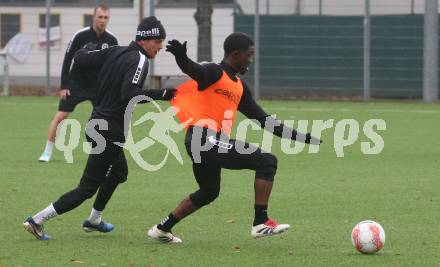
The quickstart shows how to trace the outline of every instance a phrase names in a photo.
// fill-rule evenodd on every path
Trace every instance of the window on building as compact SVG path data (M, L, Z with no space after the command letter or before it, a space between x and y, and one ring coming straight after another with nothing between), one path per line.
M83 25L84 27L88 27L88 26L92 25L93 14L84 14L83 17Z
M57 0L52 2L52 6L59 7L59 6L68 7L79 7L77 6L86 7L93 7L97 4L102 3L107 4L110 8L115 7L133 7L133 0L107 0L103 1L97 0ZM0 0L0 6L36 6L40 7L46 5L46 0Z
M197 5L197 0L157 0L157 5L161 7L196 7ZM234 5L235 1L233 0L211 0L211 3L215 6L229 6Z
M50 44L49 44L51 48L59 49L60 47L61 37L60 16L59 14L50 14ZM40 15L39 13L39 35L38 44L40 48L40 49L44 49L46 46L47 39L46 34L46 14L41 13Z
M60 26L60 15L58 14L51 14L50 17L50 26L52 27L56 26ZM41 28L45 28L46 26L46 14L40 14L39 17L39 27Z
M21 22L20 14L0 14L0 46L1 48L5 47L8 41L18 33L20 32L21 24L20 26Z

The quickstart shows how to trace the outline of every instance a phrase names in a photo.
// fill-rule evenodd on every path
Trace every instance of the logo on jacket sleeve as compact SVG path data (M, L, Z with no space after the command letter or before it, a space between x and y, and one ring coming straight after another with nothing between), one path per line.
M132 82L134 83L138 83L142 70L142 68L138 67L133 78Z
M146 62L146 60L145 55L144 55L139 52L140 57L139 60L138 65L137 67L134 75L132 81L133 84L138 84L140 80L142 72L143 72L144 65Z

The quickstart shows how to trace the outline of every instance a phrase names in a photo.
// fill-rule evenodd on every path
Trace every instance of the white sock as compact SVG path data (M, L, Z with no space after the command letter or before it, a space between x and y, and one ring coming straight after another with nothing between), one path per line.
M44 152L50 154L52 154L53 146L54 146L54 142L47 140Z
M88 219L88 220L91 224L98 225L100 224L102 219L102 215L103 211L99 211L92 208L91 213Z
M58 215L54 208L52 202L50 205L33 216L32 217L33 219L36 223L41 225L42 224L46 221Z

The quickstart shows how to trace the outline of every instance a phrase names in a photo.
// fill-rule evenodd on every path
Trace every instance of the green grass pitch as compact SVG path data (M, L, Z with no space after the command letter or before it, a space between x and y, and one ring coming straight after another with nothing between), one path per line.
M269 208L269 215L279 221L293 226L285 235L261 239L251 239L250 228L253 217L253 172L223 170L221 195L215 202L182 221L174 229L174 233L184 240L182 245L163 245L147 239L147 228L158 222L174 208L182 198L197 188L192 175L190 160L183 147L183 133L173 134L185 163L181 165L171 156L164 167L156 172L148 172L141 169L126 151L129 167L129 181L119 187L104 213L104 219L115 224L115 230L108 234L86 234L79 226L89 214L92 203L89 199L80 208L47 222L45 228L54 239L47 242L38 241L22 228L22 221L77 185L88 157L82 152L83 130L80 145L74 152L74 163L67 164L61 151L55 151L52 161L46 165L36 161L44 147L48 125L57 108L58 99L51 97L0 97L0 224L1 228L0 255L0 266L297 266L440 266L440 106L411 102L380 102L362 103L340 102L261 101L266 111L280 119L328 120L357 119L361 127L359 138L354 144L344 149L345 157L337 158L334 146L334 128L325 131L322 137L324 141L318 154L301 153L289 156L281 151L279 138L274 137L272 150L280 161ZM374 256L362 255L353 248L350 239L351 230L356 223L366 219L376 220L385 228L387 240L383 250ZM384 119L388 129L378 132L385 141L384 151L377 155L366 155L361 152L361 142L368 140L362 132L363 123L370 119ZM142 154L151 163L159 161L166 151L164 145L155 144ZM71 117L79 120L84 128L91 109L91 104L81 104ZM248 141L260 143L263 131L249 131ZM134 118L154 109L149 104L136 107ZM148 126L134 129L137 140L148 134Z

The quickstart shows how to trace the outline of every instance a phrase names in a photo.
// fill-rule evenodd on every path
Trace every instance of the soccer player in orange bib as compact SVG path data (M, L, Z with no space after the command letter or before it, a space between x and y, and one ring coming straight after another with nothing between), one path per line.
M182 200L180 204L160 223L152 227L148 232L149 237L164 243L182 243L181 239L173 235L171 231L174 225L187 216L216 199L220 193L221 168L236 170L247 169L255 170L255 180L254 184L255 196L255 215L251 232L252 237L261 237L279 234L286 231L290 228L290 224L281 224L269 218L267 212L269 199L277 167L277 158L273 155L245 142L228 138L234 123L237 110L244 114L247 118L255 120L266 130L272 131L274 135L315 145L319 145L322 141L308 134L302 134L293 129L286 126L269 115L255 102L247 85L239 78L238 74L244 74L252 62L254 51L254 44L252 39L244 33L231 33L224 42L224 58L220 64L213 63L197 64L187 57L186 41L183 44L176 40L170 41L166 50L174 55L177 63L181 70L192 78L178 87L175 97L170 104L177 109L177 117L186 128L185 147L193 163L193 173L200 188Z

